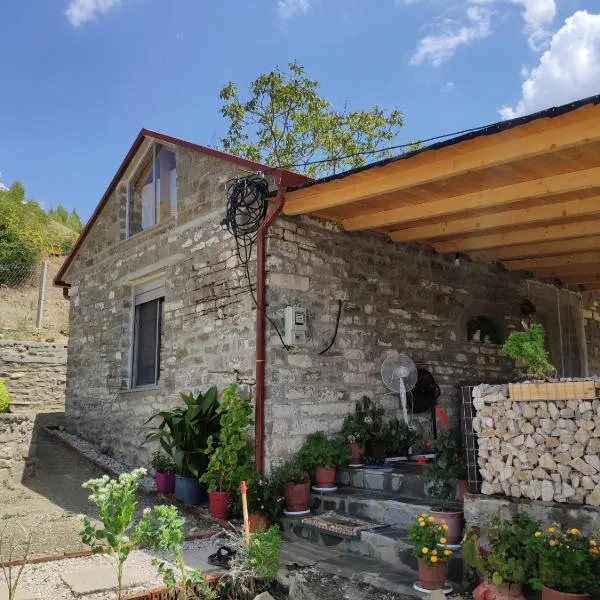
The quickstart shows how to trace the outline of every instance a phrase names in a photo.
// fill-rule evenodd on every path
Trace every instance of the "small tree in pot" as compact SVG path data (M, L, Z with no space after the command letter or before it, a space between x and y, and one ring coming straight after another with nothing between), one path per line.
M167 494L171 493L175 491L175 473L176 467L172 458L158 451L153 454L153 456L151 465L155 472L155 476L156 488L158 493Z
M250 528L251 532L257 532L261 523L265 529L268 529L271 523L279 514L284 500L278 483L273 480L268 479L255 471L250 474L246 480L247 486L247 498Z
M329 439L325 433L321 431L317 431L308 435L300 451L298 456L301 463L309 472L314 472L316 485L320 488L330 488L335 486L335 479L337 467L347 462L351 452L338 441L333 439Z
M217 438L209 435L204 453L210 458L206 471L200 480L207 485L209 496L209 507L212 515L221 519L227 519L229 515L229 502L232 494L238 490L240 481L252 475L252 465L251 461L252 447L249 440L248 428L251 423L252 408L248 400L242 397L236 384L232 384L223 391L222 401L217 410L220 421L220 432Z
M360 464L365 453L365 449L370 437L370 428L367 421L369 405L371 401L368 397L364 396L361 400L356 402L354 413L346 416L343 423L342 430L342 434L348 445L351 454L350 463L356 465Z
M283 490L286 510L291 513L305 512L309 510L310 490L310 477L308 472L301 464L297 457L294 457L285 462L276 472L274 478L279 490Z

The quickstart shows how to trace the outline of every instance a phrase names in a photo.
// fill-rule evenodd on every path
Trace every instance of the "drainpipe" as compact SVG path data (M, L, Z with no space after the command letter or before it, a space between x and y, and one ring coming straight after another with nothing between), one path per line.
M266 256L265 249L267 232L272 224L282 211L286 186L282 185L281 180L278 184L277 194L271 210L260 226L257 237L257 268L256 291L257 301L256 324L256 364L255 368L256 378L255 403L255 462L258 473L263 474L264 470L264 432L265 428L264 415L265 385L265 337L266 293Z

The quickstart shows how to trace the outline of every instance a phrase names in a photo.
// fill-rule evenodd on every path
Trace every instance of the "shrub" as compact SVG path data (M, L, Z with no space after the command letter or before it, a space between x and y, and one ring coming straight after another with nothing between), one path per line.
M426 465L426 475L429 483L428 488L428 494L443 502L453 501L456 494L456 480L464 474L464 466L458 434L455 430L447 429L439 432L436 439L432 442L431 451L436 454L434 461Z
M157 472L167 474L171 474L175 472L176 466L173 460L168 456L160 452L156 452L153 456L151 465L153 469Z
M298 456L285 461L275 472L274 477L276 484L281 491L287 483L292 483L297 484L310 482L310 475L306 468L299 461Z
M386 455L391 456L406 456L411 446L419 440L419 435L417 431L405 422L393 417L387 425L386 436Z
M247 480L247 494L248 508L249 512L263 515L270 520L276 519L280 511L283 501L278 484L272 480L268 480L255 471Z
M409 540L414 543L413 553L415 557L423 560L429 566L435 566L448 561L453 554L451 550L440 547L447 542L445 535L449 527L443 522L437 522L434 517L423 512L409 529Z
M350 455L349 451L337 440L329 439L325 433L321 431L317 431L308 435L298 455L299 460L302 466L310 472L319 467L336 467L342 465L349 459Z
M548 353L545 349L545 331L542 325L538 323L533 323L525 332L513 332L504 344L502 349L504 353L515 360L519 361L525 365L526 369L526 375L539 378L546 378L556 374L556 368L548 361Z
M7 412L10 406L10 397L4 381L4 380L0 379L0 413Z

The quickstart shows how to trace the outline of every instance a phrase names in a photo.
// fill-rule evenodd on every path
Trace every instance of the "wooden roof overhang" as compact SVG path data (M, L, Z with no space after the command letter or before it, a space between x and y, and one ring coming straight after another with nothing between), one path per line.
M501 261L508 270L525 270L540 278L557 279L573 289L600 290L600 95L577 102L492 126L394 159L390 159L288 190L282 212L289 215L308 214L339 223L347 231L372 230L386 234L395 242L418 242L431 246L440 253L466 253L475 259Z

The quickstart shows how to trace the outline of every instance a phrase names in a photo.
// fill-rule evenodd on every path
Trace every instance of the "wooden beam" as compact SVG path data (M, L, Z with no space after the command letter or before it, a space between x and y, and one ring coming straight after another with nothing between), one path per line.
M585 291L596 291L600 290L600 283L595 283L591 284L585 283Z
M546 269L551 268L593 264L600 263L600 251L588 252L570 255L563 255L547 257L524 259L503 261L504 266L510 270L520 270L531 271L537 274L537 269Z
M572 223L523 228L500 233L456 238L443 242L433 243L434 247L439 253L452 252L467 252L525 244L545 241L571 239L581 237L585 237L600 234L600 220L581 220Z
M438 181L451 177L567 149L577 146L592 143L600 139L600 117L584 119L561 126L560 116L541 121L546 127L541 131L518 135L518 129L487 136L484 145L481 138L472 141L472 150L460 151L464 147L469 148L469 140L437 150L425 151L407 159L401 159L383 166L349 175L345 178L311 186L287 193L283 210L284 214L295 215L314 212Z
M600 196L552 203L542 206L535 206L484 214L476 216L444 220L438 223L420 225L391 232L395 241L404 242L429 240L463 234L467 232L477 233L517 225L530 225L556 219L596 215L600 213ZM347 228L345 220L341 223Z
M598 270L598 274L593 275L587 274L580 274L568 275L570 274L561 275L559 278L562 282L567 284L574 283L580 283L584 284L591 283L600 283L600 267Z
M563 265L547 267L540 267L535 269L536 276L542 278L561 278L567 276L580 278L572 281L582 281L586 278L593 276L600 275L600 260L595 263L576 265Z
M524 200L549 196L592 188L600 185L600 166L592 169L579 171L473 192L468 194L414 204L369 215L369 221L368 228L384 227L391 224L404 223L409 223L420 220L455 215L466 212L505 206ZM397 241L393 232L390 239Z
M519 245L501 248L497 248L469 253L471 257L480 260L504 260L548 256L593 250L600 250L600 235L596 236L577 239L572 239Z

